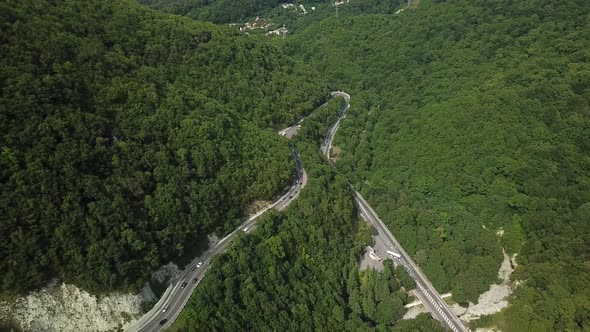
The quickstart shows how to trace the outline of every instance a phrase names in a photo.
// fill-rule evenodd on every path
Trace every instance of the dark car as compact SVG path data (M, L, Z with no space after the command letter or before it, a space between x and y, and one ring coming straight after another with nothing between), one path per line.
M163 325L169 320L166 319L164 319L160 321L159 324L159 325Z
M183 282L181 286L181 288L185 288L187 286L187 282Z
M198 278L194 278L192 282L195 283L198 281Z

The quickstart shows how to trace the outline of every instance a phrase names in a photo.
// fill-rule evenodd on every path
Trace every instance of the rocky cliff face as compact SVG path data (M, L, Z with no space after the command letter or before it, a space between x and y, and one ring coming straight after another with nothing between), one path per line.
M142 302L148 302L154 300L154 295L149 287L145 287L140 294L113 294L106 296L94 296L72 285L54 283L43 289L20 298L12 303L0 302L0 321L11 322L19 326L23 331L109 331L127 327L141 316L141 308Z
M153 286L152 288L148 282L139 294L127 294L113 293L106 296L95 296L80 289L73 285L55 282L40 290L19 298L12 302L0 302L0 331L10 331L11 327L25 331L73 332L116 331L121 328L125 329L133 324L143 315L142 308L142 303L149 303L148 311L157 300L152 289L162 288L161 292L170 285L170 280L176 279L182 272L175 263L170 262L153 272L150 279ZM213 246L220 240L212 233L208 238L208 248Z

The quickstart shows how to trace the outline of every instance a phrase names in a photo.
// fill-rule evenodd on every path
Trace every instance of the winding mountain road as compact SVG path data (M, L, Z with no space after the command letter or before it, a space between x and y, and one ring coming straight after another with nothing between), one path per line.
M259 217L269 210L274 208L280 211L286 208L291 202L297 198L302 188L306 186L307 176L301 163L299 155L296 150L292 147L292 154L295 162L296 176L296 181L285 194L272 204L251 216L235 230L226 236L186 267L183 273L175 280L171 284L154 307L132 326L126 329L127 332L133 332L140 331L144 332L161 331L170 326L176 319L188 301L193 291L198 285L209 268L211 259L215 256L225 252L232 239L237 235L239 231L250 232L254 227ZM283 130L279 131L280 135L290 138L297 134L300 124L306 119L304 118L293 125Z
M225 252L232 239L237 235L239 231L250 232L254 227L259 217L272 208L279 210L285 209L291 202L297 198L301 189L305 186L306 180L305 172L301 164L298 153L292 149L295 161L297 173L297 180L289 190L275 202L250 217L236 229L229 234L200 256L198 260L189 265L178 279L172 283L169 289L151 311L149 312L131 328L126 331L160 331L170 326L178 316L188 301L193 291L198 285L209 268L211 260L213 257Z
M443 299L420 269L413 261L377 214L359 192L350 185L355 201L363 218L371 223L382 236L386 240L386 244L390 250L400 255L399 258L390 257L393 259L397 259L406 269L416 283L417 287L414 292L429 311L434 318L438 320L453 332L464 332L469 331L457 317L453 313L447 304ZM324 142L321 148L324 155L330 162L330 151L332 146L332 142L342 120L350 107L350 95L343 92L333 92L331 96L341 96L345 98L346 104L340 112L337 121L329 128Z
M329 153L332 147L332 144L335 134L339 127L342 119L345 117L346 113L350 107L350 95L344 92L340 91L336 91L331 93L331 97L342 96L345 100L345 106L341 110L338 115L336 122L329 128L324 141L321 146L321 150L324 155L330 160Z
M222 239L189 265L178 279L173 282L153 309L132 326L125 331L129 332L142 331L160 331L170 326L178 316L188 301L193 291L198 285L209 268L212 257L224 253L233 238L241 231L248 232L254 227L258 218L267 211L273 208L281 210L287 207L293 200L297 198L301 190L306 185L307 178L296 149L292 148L296 169L296 181L290 189L274 203L255 214L251 216L235 230ZM413 261L369 204L351 185L353 196L363 218L373 224L378 231L386 240L390 250L399 254L401 258L396 258L406 269L417 285L415 293L436 320L437 319L453 332L464 332L469 331L453 313L420 269ZM332 142L341 122L350 107L350 95L341 91L331 93L332 97L340 96L344 98L346 103L339 113L336 121L328 130L326 138L321 146L322 153L330 160L329 154L332 147ZM305 118L286 129L279 131L280 135L290 138L296 134Z

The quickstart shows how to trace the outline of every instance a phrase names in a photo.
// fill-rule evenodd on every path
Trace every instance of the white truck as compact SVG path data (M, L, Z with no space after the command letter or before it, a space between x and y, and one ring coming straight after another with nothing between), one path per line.
M401 255L393 251L389 250L386 251L387 255L388 255L394 258L400 259L401 257Z

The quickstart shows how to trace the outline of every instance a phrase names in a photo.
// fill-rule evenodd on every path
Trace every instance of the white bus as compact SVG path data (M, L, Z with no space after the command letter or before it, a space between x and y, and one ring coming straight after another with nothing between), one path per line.
M394 258L400 259L401 257L401 255L397 253L390 250L386 250L388 251L386 253L390 256Z

